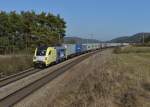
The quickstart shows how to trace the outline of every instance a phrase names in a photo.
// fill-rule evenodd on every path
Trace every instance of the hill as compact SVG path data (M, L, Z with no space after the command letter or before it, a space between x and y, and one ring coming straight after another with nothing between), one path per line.
M93 39L86 39L78 37L64 37L64 43L97 43L101 42L101 41Z
M125 36L113 39L110 41L108 42L113 42L120 43L124 42L131 43L141 43L143 39L143 34L144 36L144 38L145 40L150 37L150 33L138 33L136 34L135 34L131 36Z

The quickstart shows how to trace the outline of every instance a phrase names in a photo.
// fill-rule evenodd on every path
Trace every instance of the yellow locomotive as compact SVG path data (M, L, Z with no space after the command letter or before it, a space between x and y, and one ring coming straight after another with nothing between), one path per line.
M61 47L53 47L41 46L37 48L36 47L35 53L33 59L34 67L41 67L39 68L44 67L49 66L49 65L60 62L66 58L65 53L65 48Z

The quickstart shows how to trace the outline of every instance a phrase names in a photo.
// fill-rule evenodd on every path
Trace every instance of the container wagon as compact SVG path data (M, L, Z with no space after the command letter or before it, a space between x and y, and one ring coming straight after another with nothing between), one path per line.
M92 44L90 43L86 44L82 44L85 46L87 52L91 51L93 48L92 49Z
M76 51L75 50L75 44L63 44L64 49L65 47L66 55L66 59L70 58L74 56Z

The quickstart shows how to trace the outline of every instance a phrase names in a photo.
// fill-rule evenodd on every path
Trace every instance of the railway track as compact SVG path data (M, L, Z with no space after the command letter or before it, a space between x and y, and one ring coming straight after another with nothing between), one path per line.
M37 72L41 70L39 69L30 68L30 69L24 71L13 75L9 76L5 78L0 79L0 88L5 86L16 81L28 76Z
M99 51L94 51L96 52L92 52L85 55L81 57L80 57L73 61L69 63L68 64L61 67L52 72L45 76L35 81L20 89L1 99L0 100L0 107L8 107L12 106L24 98L29 95L33 92L45 85L47 83L58 77L58 76L62 74L66 71L79 63L89 57Z

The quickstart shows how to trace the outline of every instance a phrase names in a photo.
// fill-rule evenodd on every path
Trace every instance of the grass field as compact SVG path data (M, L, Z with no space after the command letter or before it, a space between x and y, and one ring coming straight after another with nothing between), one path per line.
M20 56L16 55L11 55L13 56L0 56L0 78L3 77L7 76L8 75L13 74L17 72L19 72L28 68L32 66L32 56L26 55L18 55Z
M129 46L127 47L119 48L119 47L115 49L114 48L114 53L150 53L150 47L145 47L139 46L141 47L133 46Z
M90 68L84 69L88 72L90 72L87 76L83 76L79 78L77 77L75 81L79 81L77 85L76 89L74 89L68 88L63 90L60 95L58 95L52 103L51 105L55 107L150 107L150 53L148 53L144 51L144 53L138 53L118 54L112 54L107 57L103 62L97 59L95 59L95 64L97 65L91 66L94 69L91 71L87 70ZM69 85L76 85L70 83Z

